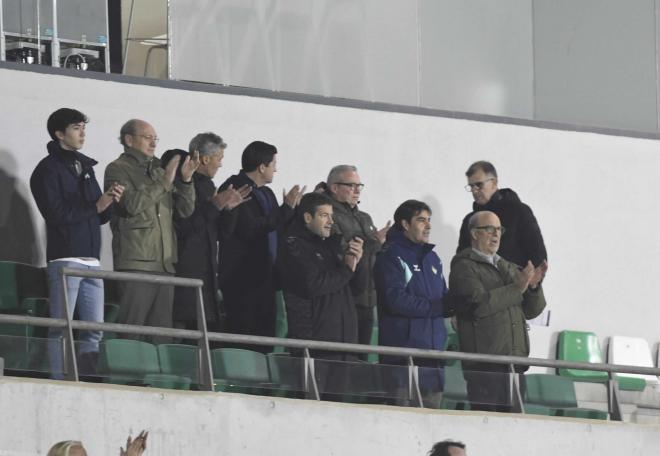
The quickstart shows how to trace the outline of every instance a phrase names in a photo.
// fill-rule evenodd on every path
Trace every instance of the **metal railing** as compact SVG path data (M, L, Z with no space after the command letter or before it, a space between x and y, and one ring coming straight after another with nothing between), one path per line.
M201 280L149 274L63 268L61 272L62 286L66 283L66 276L137 282L197 288L196 301L199 330L191 330L112 323L102 323L73 320L68 310L66 285L61 288L64 319L0 314L0 323L25 324L36 326L65 328L64 334L67 380L79 381L73 334L73 329L82 330L113 331L118 333L151 336L162 336L183 339L197 340L200 351L199 389L211 391L215 388L209 341L237 344L276 346L302 350L304 354L304 365L305 391L309 397L320 400L319 392L314 373L314 359L310 355L310 350L364 354L372 353L407 358L410 381L409 396L420 408L424 405L419 386L418 366L414 363L414 358L466 361L507 365L513 377L513 411L525 413L519 385L514 366L534 366L558 369L571 369L608 372L608 411L612 420L622 420L618 386L614 374L628 373L660 376L660 368L597 363L591 363L513 356L495 355L367 345L223 333L207 332Z

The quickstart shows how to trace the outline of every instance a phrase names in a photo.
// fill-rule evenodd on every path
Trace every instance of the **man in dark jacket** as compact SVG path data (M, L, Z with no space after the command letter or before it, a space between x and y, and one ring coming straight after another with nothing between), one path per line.
M389 223L382 230L377 230L369 214L360 210L358 205L364 184L362 183L356 167L349 165L339 165L332 168L327 178L325 194L332 199L333 209L333 234L340 234L345 247L352 238L358 237L364 241L362 261L368 274L367 282L368 284L364 292L354 297L358 318L358 343L363 344L370 344L373 326L374 310L376 303L376 294L372 274L376 254L385 240L385 236L389 228Z
M535 268L529 260L523 269L500 257L497 253L505 230L496 214L482 210L469 218L468 227L471 238L471 246L458 253L452 260L449 282L450 297L457 316L459 343L462 352L517 356L529 356L529 342L527 320L534 318L543 311L545 304L541 283L547 269L546 262ZM509 365L471 362L463 361L463 367L472 410L510 411L511 407L509 372ZM516 366L516 371L520 373L527 370L526 366Z
M231 177L220 186L221 192L231 186L235 189L241 188L247 185L251 190L250 200L236 209L236 224L232 234L220 247L220 287L222 291L227 315L227 331L234 333L267 336L275 336L275 293L279 285L274 273L274 266L277 256L278 236L293 218L295 208L299 203L304 191L297 185L284 195L284 202L279 206L273 191L265 185L272 182L276 169L276 159L277 149L272 145L259 141L249 143L242 154L242 169L240 173ZM269 349L257 346L252 348L264 351Z
M363 241L357 237L349 241L345 249L342 245L342 238L338 235L331 235L333 223L333 211L332 200L322 194L310 193L302 198L297 218L288 230L286 238L282 241L278 261L278 269L281 273L289 326L289 337L293 338L352 343L357 343L357 318L353 297L363 291L367 283L365 269L361 261Z
M107 223L110 219L112 203L121 199L123 186L113 183L103 194L95 177L93 167L97 162L79 152L85 142L85 127L88 120L84 114L74 109L62 108L51 114L47 122L48 132L52 139L47 146L49 155L38 163L30 179L30 187L38 208L46 223L50 316L54 318L65 318L61 294L62 286L60 273L62 268L99 269L101 236L100 225ZM73 316L76 307L81 320L97 322L103 322L104 308L103 280L99 279L67 277L67 306L69 315ZM98 353L98 344L102 336L101 331L80 331L80 371L84 374L93 373ZM49 328L49 352L51 376L58 379L63 378L61 342L57 340L62 334L62 328Z
M510 189L498 189L498 179L496 169L489 161L479 161L472 164L466 172L468 183L465 189L472 193L474 199L473 210L464 217L460 231L459 243L457 253L471 246L471 237L468 227L468 222L473 213L480 211L490 211L495 213L499 218L506 231L506 235L502 236L500 249L498 253L501 257L522 267L530 260L534 266L538 266L547 260L547 254L540 228L532 211L528 206L522 203L516 193Z
M379 338L380 345L400 347L443 350L445 345L446 333L443 317L449 314L444 302L444 297L447 291L441 260L433 250L434 245L428 243L431 227L431 209L423 201L407 200L398 207L394 215L394 226L389 231L383 249L377 256L374 273L378 299L379 319ZM429 400L436 398L443 387L443 372L439 360L419 359L416 364L424 368L420 377L420 387ZM388 364L405 364L407 360L396 357L381 357L381 362Z
M213 179L221 166L226 144L220 136L210 132L197 134L189 143L189 154L199 153L200 165L192 176L196 195L194 212L190 217L184 218L175 215L178 251L177 277L198 278L204 282L203 295L206 323L210 331L224 331L224 312L219 308L218 291L218 243L232 234L236 220L236 213L233 209L245 201L251 189L246 185L241 189L235 189L231 186L222 192L217 192ZM196 297L196 289L180 287L175 290L173 318L176 326L187 329L198 329Z

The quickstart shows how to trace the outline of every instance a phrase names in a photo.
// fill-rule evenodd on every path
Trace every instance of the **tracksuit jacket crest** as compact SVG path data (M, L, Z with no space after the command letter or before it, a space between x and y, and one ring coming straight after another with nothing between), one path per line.
M377 256L375 267L375 280L378 300L379 320L379 345L442 350L445 344L446 334L443 317L446 312L443 299L447 291L441 260L433 250L434 244L416 244L411 241L395 226L388 233L386 242Z

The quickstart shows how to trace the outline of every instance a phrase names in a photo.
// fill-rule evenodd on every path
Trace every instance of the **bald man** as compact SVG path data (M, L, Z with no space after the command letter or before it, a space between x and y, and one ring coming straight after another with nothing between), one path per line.
M181 167L181 179L175 179L180 160L179 155L171 160L165 169L161 168L160 161L154 154L159 139L153 126L143 120L133 119L125 123L120 129L120 142L125 149L119 158L108 165L105 172L105 189L117 183L124 186L123 198L118 203L111 220L114 268L119 271L143 272L164 275L174 275L177 258L177 241L173 224L173 214L183 218L190 216L194 209L195 193L191 178L199 165L199 158L197 153L187 157ZM173 286L133 282L121 283L119 322L127 324L172 327ZM169 342L167 338L153 337L155 343Z
M541 286L541 282L547 270L547 262L543 262L536 268L529 261L523 269L497 255L504 229L497 215L487 210L472 214L468 222L471 246L462 250L452 259L449 280L449 295L456 312L460 350L466 352L501 355L529 356L529 340L526 320L535 318L542 312L546 304ZM472 410L511 411L508 366L488 363L463 362L464 375L467 382L468 395ZM516 371L521 373L527 370L527 366L516 366Z

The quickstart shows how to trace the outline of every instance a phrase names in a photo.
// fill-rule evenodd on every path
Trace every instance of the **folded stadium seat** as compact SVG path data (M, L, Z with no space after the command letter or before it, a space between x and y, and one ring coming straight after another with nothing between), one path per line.
M99 371L106 383L124 384L176 389L190 389L190 377L161 373L158 352L155 346L149 343L135 340L123 339L114 339L100 343Z
M179 376L189 378L194 385L198 384L199 372L199 349L196 345L174 344L158 344L157 349L161 373Z
M104 323L117 323L118 319L119 309L119 305L110 303L106 303L104 306ZM117 339L117 333L111 331L103 331L103 340Z
M526 374L525 379L526 388L524 396L525 408L525 412L529 414L538 414L552 416L560 416L597 419L606 420L608 415L607 412L593 409L579 408L577 402L573 381L572 379L556 375L546 374Z
M276 310L275 333L275 337L286 338L288 334L288 323L285 303L282 290L278 290L275 295L276 299ZM288 350L284 347L280 346L276 346L272 349L274 353L283 353Z
M9 313L7 311L18 309L19 299L16 277L16 263L10 262L0 261L0 312L5 313Z
M370 345L377 346L379 342L379 327L377 307L375 305L373 308L373 320L372 333L370 343ZM379 363L379 355L376 353L370 353L367 357L367 361L371 363Z
M262 353L242 349L226 348L212 349L212 360L214 376L214 391L233 392L268 395L272 392L273 385L270 378L267 357Z
M0 262L0 312L9 314L44 317L48 316L48 292L46 278L44 269L22 263ZM5 365L6 369L27 370L47 370L46 344L43 340L33 339L47 337L47 328L28 325L0 324L0 356L5 357Z
M612 336L609 341L608 352L608 362L612 364L627 365L645 367L654 367L651 352L648 344L645 339L632 337L616 336ZM643 391L647 383L654 386L660 384L657 376L637 374L614 374L621 390Z
M441 404L441 408L446 409L456 409L469 410L469 405L467 391L467 385L463 375L461 361L457 360L444 368L445 381L443 395Z
M561 332L560 331L557 349L557 359L561 360L590 363L603 363L604 361L597 337L594 333L590 332L572 331L566 330ZM601 371L597 371L570 369L558 369L559 375L572 378L576 381L587 382L606 383L609 378L607 372Z
M304 358L290 356L288 353L270 353L266 355L269 373L270 381L278 387L279 392L274 393L280 396L301 398L301 394L304 390Z

